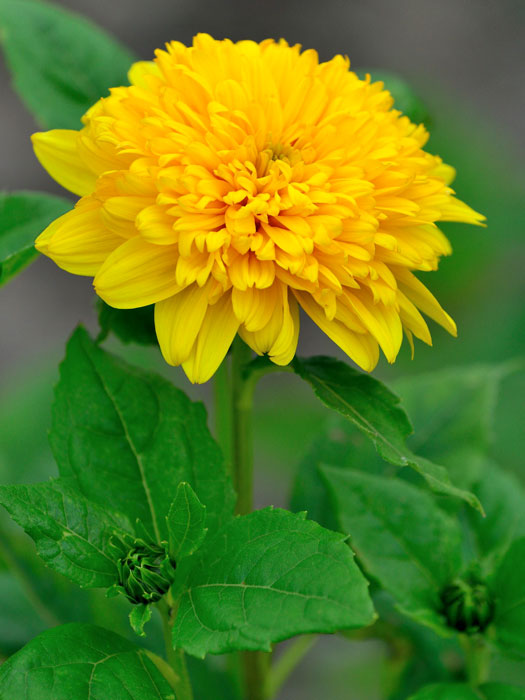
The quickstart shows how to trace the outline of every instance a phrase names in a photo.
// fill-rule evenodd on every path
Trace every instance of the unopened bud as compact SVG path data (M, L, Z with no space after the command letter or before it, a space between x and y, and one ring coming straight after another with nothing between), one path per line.
M145 604L157 602L169 589L173 581L176 563L168 556L166 549L158 544L148 543L143 540L139 539L134 541L133 546L118 560L117 565L119 577L119 590L124 593L130 602L134 604Z
M485 584L477 580L466 581L461 579L456 579L443 590L441 596L444 614L450 627L462 632L472 633L481 632L489 625L492 620L494 611L493 601Z

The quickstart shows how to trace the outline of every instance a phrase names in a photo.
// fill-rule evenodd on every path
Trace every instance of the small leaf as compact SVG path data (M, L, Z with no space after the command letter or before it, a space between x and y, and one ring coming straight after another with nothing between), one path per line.
M140 604L138 605L134 605L130 611L129 618L131 626L137 635L145 637L144 626L151 619L152 613L152 605Z
M86 19L57 6L34 0L0 0L0 35L8 66L12 75L14 86L30 111L42 126L49 128L80 128L80 117L101 97L106 96L109 88L128 84L127 73L134 59L132 55L114 39Z
M37 547L37 552L46 564L82 587L109 587L117 581L117 570L110 542L113 533L131 529L126 520L89 502L79 493L61 480L54 480L41 484L0 486L0 502L33 539Z
M42 633L4 663L0 668L0 697L21 700L56 700L63 698L78 700L153 700L175 700L173 672L162 659L108 630L92 625L74 623L53 628Z
M167 518L169 554L177 561L194 553L201 545L207 533L205 526L206 518L206 507L202 505L190 485L184 481L178 485L175 498L169 510Z
M302 378L311 384L317 396L330 408L337 411L343 415L372 440L379 454L386 460L400 467L410 466L421 475L435 492L463 499L473 507L482 511L480 504L474 494L457 488L451 484L446 469L412 453L405 443L406 439L412 432L411 424L406 414L399 405L399 398L381 383L369 375L356 371L344 363L329 357L320 356L307 359L295 358L293 365L294 371Z
M72 203L63 198L36 192L14 192L12 193L0 193L0 286L7 282L21 271L37 257L38 253L34 247L34 242L37 237L48 225L52 221L63 214L72 207Z
M112 332L124 343L136 343L142 345L158 345L154 322L154 309L152 305L135 309L117 309L110 306L100 299L97 299L98 318L101 331L99 341Z
M525 596L524 591L525 569L525 536L514 541L493 576L488 582L495 599L495 610L493 623L496 635L496 643L507 653L525 656Z
M525 688L522 688L499 683L487 683L475 689L467 685L456 683L444 683L427 686L408 699L411 700L525 700Z
M343 531L351 534L351 544L365 570L380 582L381 586L392 594L400 611L440 632L450 633L442 616L440 596L443 588L454 579L461 566L461 534L457 523L439 508L432 497L427 492L399 479L380 477L353 470L324 467L322 471L333 496L336 513Z
M201 658L208 653L220 654L239 649L252 650L270 650L270 644L298 634L315 632L326 633L366 626L374 620L374 613L367 589L367 583L354 562L352 553L341 535L324 529L316 523L305 519L304 514L293 514L284 510L268 508L232 520L214 537L208 538L194 557L186 560L187 576L174 584L173 595L181 599L173 630L173 645Z
M190 402L186 395L160 376L134 368L98 347L83 328L78 328L68 343L66 357L60 368L60 380L56 390L50 441L61 475L74 478L80 491L91 501L123 513L133 522L140 519L159 543L168 538L166 518L178 485L182 480L190 483L201 502L208 508L208 526L213 530L232 515L234 493L220 450L206 427L206 413L202 404Z
M486 518L471 509L467 510L467 518L474 536L478 559L484 559L487 570L493 570L495 562L499 561L508 549L514 539L525 536L525 490L517 478L512 474L504 471L493 461L487 460L484 466L484 471L480 479L472 488L483 504L486 514Z

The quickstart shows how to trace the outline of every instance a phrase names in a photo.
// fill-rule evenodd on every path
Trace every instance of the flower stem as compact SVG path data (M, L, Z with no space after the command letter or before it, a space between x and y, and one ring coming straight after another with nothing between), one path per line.
M237 336L233 344L231 371L231 382L232 454L233 479L237 494L236 512L241 515L249 513L253 508L253 448L252 425L252 403L255 381L253 377L246 376L245 370L252 357L251 349ZM267 653L258 651L241 652L242 676L245 700L266 700L266 677L271 656Z
M461 635L460 640L466 656L466 667L467 679L470 685L476 687L484 683L488 680L490 668L490 648L484 639L480 636L472 636Z
M265 697L269 699L274 698L290 675L310 650L318 639L318 635L303 635L292 641L288 647L277 660L270 671L266 680Z
M185 659L185 655L182 650L173 648L172 637L172 607L163 601L158 605L162 620L167 661L175 673L176 679L174 690L175 690L177 700L193 700L193 693Z

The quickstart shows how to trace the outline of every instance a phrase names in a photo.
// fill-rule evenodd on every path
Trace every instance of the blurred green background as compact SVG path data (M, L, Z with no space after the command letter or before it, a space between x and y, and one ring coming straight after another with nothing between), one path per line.
M461 198L488 217L487 229L451 224L442 226L453 244L454 256L443 260L439 272L421 276L459 325L458 340L433 325L434 348L418 344L413 361L406 346L393 367L382 361L375 374L391 385L398 377L451 367L525 357L525 282L523 135L525 4L516 0L447 2L332 1L272 2L160 2L112 1L69 0L58 3L96 19L144 58L170 38L189 42L196 30L234 38L281 36L319 49L323 59L337 52L349 53L354 68L402 74L419 96L430 119L431 138L428 148L457 168L456 190ZM97 329L89 280L68 275L43 258L0 292L0 315L3 330L0 346L0 481L21 483L46 479L56 473L47 441L53 386L66 339L78 321ZM296 467L327 418L323 408L295 376L279 375L266 378L257 390L255 416L257 505L286 505ZM0 567L0 654L7 655L52 622L97 617L98 621L124 633L121 616L108 621L106 604L98 593L77 591L48 570L43 577L29 541L19 535L0 545L0 559L17 561L22 583ZM355 643L336 637L323 640L292 677L281 697L305 700L383 700L380 687L388 649L380 642ZM0 74L2 143L1 184L3 189L31 188L58 191L32 157L28 139L35 126L9 88L6 70ZM525 481L523 454L525 372L519 372L502 382L495 419L494 459ZM206 401L213 415L210 386L190 387L182 372L164 366L156 349L123 346L113 339L107 345L132 362L160 370L192 396ZM298 349L301 355L341 353L305 318ZM525 674L511 662L495 661L495 679L525 682ZM28 585L38 579L37 598ZM2 527L14 529L2 515Z

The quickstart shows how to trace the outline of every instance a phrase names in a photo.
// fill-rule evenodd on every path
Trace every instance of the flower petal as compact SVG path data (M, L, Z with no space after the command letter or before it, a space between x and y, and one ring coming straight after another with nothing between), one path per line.
M110 305L117 308L137 308L161 301L179 292L183 288L176 283L175 270L178 253L175 246L159 246L145 242L138 236L120 245L107 259L94 279L94 286L97 294Z
M430 318L446 329L449 333L455 337L457 336L457 328L455 323L451 317L446 313L432 294L417 277L405 268L400 267L393 270L397 280L400 289L412 303Z
M80 200L76 207L51 223L37 239L35 243L37 250L49 257L60 267L71 273L81 275L94 276L109 255L121 244L123 239L105 227L100 215L100 203L87 198Z
M164 358L168 364L176 366L180 364L188 358L202 325L209 303L209 285L200 288L197 284L193 284L175 295L157 303L155 307L155 326L160 347Z
M349 329L341 322L336 319L329 321L326 317L324 310L309 294L294 290L295 295L299 303L304 310L321 329L359 366L366 371L372 371L377 363L379 356L379 347L377 341L368 334L359 334Z
M212 306L208 307L197 339L188 358L182 365L185 372L192 383L202 383L206 381L215 373L225 356L238 330L239 323L233 311L230 293L226 293Z
M87 166L79 155L77 146L80 132L73 130L57 129L51 131L35 133L31 137L36 157L48 173L61 185L68 190L80 196L91 194L95 189L96 176Z

